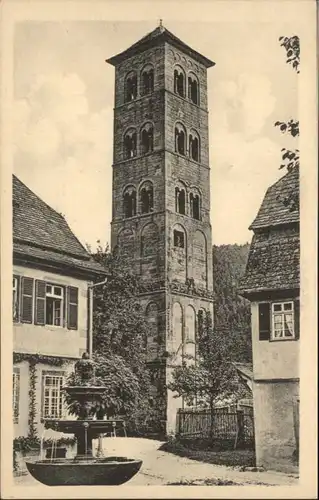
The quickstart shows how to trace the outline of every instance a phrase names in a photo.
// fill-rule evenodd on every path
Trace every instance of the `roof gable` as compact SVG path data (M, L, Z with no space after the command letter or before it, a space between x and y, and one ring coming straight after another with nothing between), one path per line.
M144 51L150 47L161 43L168 42L185 53L202 63L207 68L214 66L215 63L190 47L168 30L162 26L159 26L143 37L127 49L105 61L115 66L116 66L126 59L136 54Z
M291 205L285 203L285 200L292 195L299 198L299 171L295 169L289 172L271 186L267 190L261 206L255 219L249 229L259 229L277 225L294 223L299 222L299 208L292 209Z

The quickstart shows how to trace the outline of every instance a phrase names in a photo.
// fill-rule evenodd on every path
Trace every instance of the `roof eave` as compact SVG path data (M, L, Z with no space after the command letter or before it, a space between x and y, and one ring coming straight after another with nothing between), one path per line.
M198 60L200 62L207 68L213 67L216 63L201 54L182 42L168 33L165 32L155 38L148 40L137 45L129 48L124 51L109 58L104 61L114 66L116 66L122 62L126 59L146 50L154 46L158 46L160 43L168 42L175 46L179 49Z
M48 268L52 271L60 272L66 275L72 275L76 274L86 279L91 278L105 277L109 277L110 273L102 268L98 269L93 267L84 268L75 264L59 262L44 258L41 258L23 254L24 253L14 250L13 251L13 258L14 262L18 265L27 265L36 266Z
M292 292L293 293L300 290L300 285L296 283L294 284L284 285L280 288L258 287L252 288L240 287L238 290L239 295L240 295L247 299L253 295L263 294L268 293L266 294L281 293L288 293Z

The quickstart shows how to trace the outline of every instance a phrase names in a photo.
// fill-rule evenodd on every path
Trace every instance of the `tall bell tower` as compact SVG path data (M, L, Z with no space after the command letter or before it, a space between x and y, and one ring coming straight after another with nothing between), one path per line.
M185 404L167 389L175 365L180 364L185 354L196 355L196 337L198 310L213 311L212 268L212 242L210 218L210 182L207 96L207 71L214 63L188 46L160 24L158 27L123 52L107 59L115 68L115 88L111 247L117 247L127 265L143 279L143 292L140 297L149 325L149 333L147 343L148 359L154 383L154 395L163 432L175 431L176 411Z

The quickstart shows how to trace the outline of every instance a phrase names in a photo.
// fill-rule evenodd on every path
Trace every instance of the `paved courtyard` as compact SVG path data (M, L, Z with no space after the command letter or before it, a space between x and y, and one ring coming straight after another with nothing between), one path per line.
M161 441L138 438L103 438L103 448L105 455L112 455L133 457L143 459L143 464L141 470L128 484L131 486L145 486L166 485L170 483L177 483L181 481L192 481L196 480L196 484L200 484L206 479L228 481L240 484L247 485L259 483L270 486L275 485L285 486L286 485L298 485L298 478L295 476L272 472L263 472L241 471L234 468L204 463L192 460L184 457L180 457L164 451L158 450L162 443ZM40 484L29 475L14 478L16 486L35 486Z

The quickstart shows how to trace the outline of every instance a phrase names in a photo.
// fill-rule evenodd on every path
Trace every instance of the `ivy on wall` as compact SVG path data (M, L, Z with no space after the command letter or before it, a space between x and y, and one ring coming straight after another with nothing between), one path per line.
M62 366L63 364L72 362L73 359L39 354L39 353L32 354L28 353L23 353L13 352L13 363L16 364L24 361L28 361L30 363L36 363L34 364L41 363L48 364L52 366Z
M36 442L39 438L37 433L36 422L37 409L36 394L37 371L36 366L39 362L53 366L61 366L72 361L72 359L44 355L36 353L34 354L13 352L13 362L15 365L24 361L28 361L29 365L29 384L28 397L29 401L28 420L28 437L31 442Z
M37 379L36 370L36 363L33 359L33 361L29 361L29 392L28 390L29 402L28 425L29 426L28 435L29 439L33 439L37 438L36 419L36 410L37 412L36 403L36 383Z

